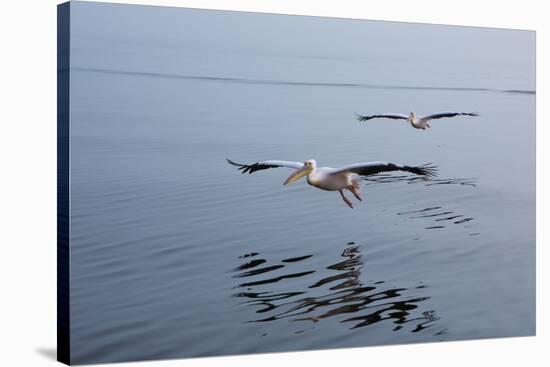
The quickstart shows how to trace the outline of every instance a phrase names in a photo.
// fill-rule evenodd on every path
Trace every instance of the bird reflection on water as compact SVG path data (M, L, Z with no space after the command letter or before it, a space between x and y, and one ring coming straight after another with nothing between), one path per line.
M384 183L405 182L409 184L424 184L425 186L446 185L454 185L469 186L476 187L476 178L450 178L448 179L432 178L429 180L424 179L426 178L421 177L406 175L399 175L380 174L369 177L362 178L366 185Z
M408 330L414 333L436 326L439 319L435 311L428 308L426 286L420 283L411 288L389 286L383 281L364 281L361 276L364 266L363 256L359 245L349 242L341 253L342 260L323 269L316 269L310 263L314 255L306 255L282 260L273 264L267 259L256 253L247 254L239 257L244 263L235 268L233 277L243 281L234 288L240 290L233 296L245 300L241 303L255 307L254 318L243 322L275 322L282 319L294 321L311 321L316 323L333 318L342 324L346 324L352 330L386 321L394 332L409 326ZM306 277L327 270L335 272L307 286L300 280L301 287L296 289L297 280L293 285L293 279ZM285 292L270 290L270 285L276 288L275 284L285 280ZM434 330L434 335L443 335L446 330Z
M446 228L448 224L461 225L465 228L472 228L474 224L470 222L476 219L475 218L460 214L453 210L437 205L430 207L406 211L398 212L396 214L410 219L431 220L435 223L428 224L424 229L429 230ZM421 184L426 186L449 185L476 187L478 181L474 178L453 178L441 179L433 178L429 180L407 175L387 175L381 174L370 177L364 178L363 180L366 186L372 185L393 183L400 182L405 182L408 184ZM479 232L468 233L469 236L479 235Z

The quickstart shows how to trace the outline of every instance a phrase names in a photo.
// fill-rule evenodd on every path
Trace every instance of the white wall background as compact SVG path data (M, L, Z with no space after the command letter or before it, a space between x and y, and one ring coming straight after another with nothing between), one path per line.
M0 366L39 366L55 364L56 328L56 12L57 0L14 0L0 2L0 297ZM496 366L540 366L549 364L548 292L543 289L548 283L548 251L543 248L549 245L548 216L548 196L543 192L548 180L548 135L549 128L543 124L550 111L548 104L549 73L545 73L542 66L549 63L550 27L544 1L528 0L461 0L439 1L435 0L335 1L305 0L155 0L113 1L115 2L312 15L528 29L537 30L537 250L538 336L534 338L516 338L390 347L376 347L331 351L276 354L124 364L132 366L184 366L188 367L233 366L275 366L292 364L328 366L335 364L437 366L491 365Z

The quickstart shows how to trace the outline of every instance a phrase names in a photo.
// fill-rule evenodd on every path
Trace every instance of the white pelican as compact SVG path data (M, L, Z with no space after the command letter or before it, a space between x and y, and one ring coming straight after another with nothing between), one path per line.
M399 119L407 120L413 128L425 130L430 127L429 121L436 119L453 117L458 116L480 116L476 113L454 112L447 112L435 113L430 115L422 116L417 116L413 111L409 115L401 114L381 114L364 116L362 115L356 114L359 121L366 121L372 119L378 118Z
M250 164L240 164L227 159L228 163L235 166L244 173L252 173L258 171L272 168L285 167L297 169L284 181L283 186L296 181L307 175L307 180L308 184L323 190L330 191L338 191L346 204L353 209L353 204L344 194L343 190L349 190L359 201L363 201L360 195L360 184L361 180L360 176L367 176L376 174L381 172L396 171L404 171L425 176L429 178L434 177L437 171L436 167L427 165L419 166L408 166L383 162L377 162L355 163L338 168L322 167L317 167L316 161L312 159L304 162L299 162L272 160L263 161Z

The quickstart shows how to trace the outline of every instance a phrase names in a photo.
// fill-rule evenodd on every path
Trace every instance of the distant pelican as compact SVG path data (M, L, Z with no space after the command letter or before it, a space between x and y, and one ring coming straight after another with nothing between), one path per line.
M372 119L378 118L399 119L407 120L413 128L425 130L426 128L430 128L429 121L434 119L447 118L458 116L478 116L478 113L451 112L447 112L435 113L430 115L422 116L416 116L414 112L410 112L408 116L404 114L382 114L365 116L356 114L359 121L366 121Z
M360 193L360 176L367 176L376 174L381 172L396 171L404 171L425 176L429 178L434 177L437 171L436 167L427 165L419 166L407 166L383 162L377 162L355 163L338 168L322 167L317 167L316 161L312 159L304 162L299 162L272 160L258 162L251 164L240 164L227 159L229 164L239 167L243 174L248 172L250 174L257 171L273 168L284 167L293 168L297 170L284 181L283 185L294 182L306 175L308 184L323 190L330 191L338 191L346 204L353 209L353 203L344 195L343 190L348 190L360 201L362 200Z

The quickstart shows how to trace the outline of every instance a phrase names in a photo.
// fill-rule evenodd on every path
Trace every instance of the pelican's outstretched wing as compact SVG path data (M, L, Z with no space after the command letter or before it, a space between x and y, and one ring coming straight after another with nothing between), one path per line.
M238 170L241 170L243 174L248 173L250 174L256 171L268 169L272 168L285 167L297 169L301 168L305 165L300 162L285 161L275 160L271 160L258 162L251 164L243 164L237 163L229 159L226 159L229 164L239 167Z
M455 112L442 112L440 113L436 113L429 115L421 117L420 116L420 120L424 120L426 121L435 119L448 118L458 116L479 116L479 114L475 113Z
M357 116L358 121L366 121L372 119L378 118L399 119L407 120L409 116L402 114L396 114L390 113L386 114L368 115L361 115L356 113L356 118Z
M420 166L408 166L384 162L367 162L363 163L356 163L331 170L331 174L350 173L354 173L362 176L366 176L389 171L403 171L425 176L431 178L436 176L437 171L437 167L428 164Z

